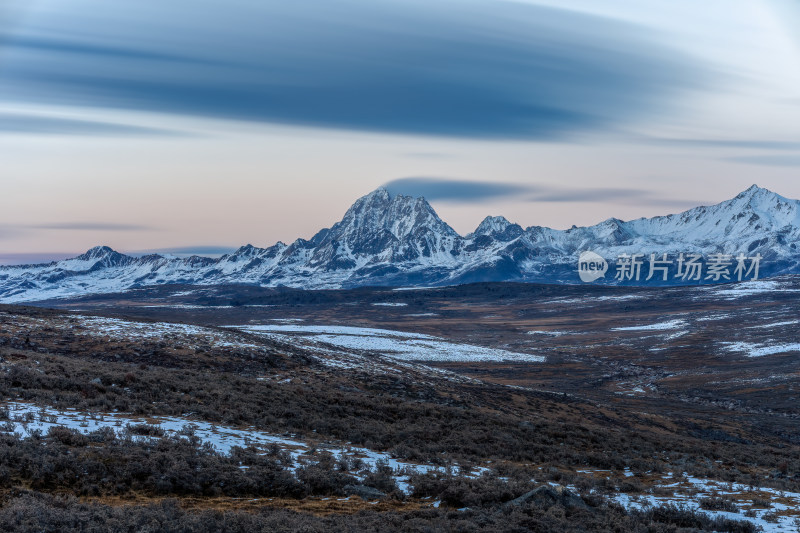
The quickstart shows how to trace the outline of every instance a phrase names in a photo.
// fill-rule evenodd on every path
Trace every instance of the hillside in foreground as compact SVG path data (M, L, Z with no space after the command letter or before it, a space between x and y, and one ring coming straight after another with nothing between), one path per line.
M724 286L657 289L581 286L485 284L422 290L297 291L246 287L159 287L138 292L60 302L67 310L6 306L0 308L0 389L5 399L0 440L3 501L0 518L3 530L89 528L94 524L194 530L322 530L747 531L786 531L798 517L800 486L797 397L796 278Z

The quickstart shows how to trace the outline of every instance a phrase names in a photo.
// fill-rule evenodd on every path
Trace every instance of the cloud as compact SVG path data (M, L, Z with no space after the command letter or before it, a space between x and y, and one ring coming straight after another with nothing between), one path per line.
M227 254L236 251L237 247L221 246L207 246L201 245L199 246L177 247L140 251L131 253L138 254L148 254L152 253L161 254L171 254L185 256L191 255L212 256Z
M772 150L800 150L800 142L768 140L733 140L711 139L676 139L652 138L647 141L648 143L655 144L681 146L692 148L724 148L747 149Z
M65 54L81 54L89 56L106 56L112 59L150 60L182 63L193 62L214 64L215 63L188 56L174 55L164 53L89 43L59 39L25 36L15 36L5 44L16 48L43 51L60 55Z
M530 191L532 187L522 184L518 184L484 181L474 181L419 177L398 178L383 185L391 193L419 197L423 197L430 201L455 202L463 203L480 202L485 200L512 196Z
M791 167L800 166L800 155L793 154L789 155L767 155L741 156L726 158L723 160L750 165L773 166Z
M390 193L414 196L421 196L432 202L475 203L491 199L520 199L524 201L552 203L573 203L594 202L618 204L626 204L672 207L694 207L700 204L695 200L691 200L663 197L656 192L635 188L604 187L594 188L571 188L537 184L525 184L505 182L463 180L429 177L406 177L387 182L384 186Z
M15 225L0 225L0 240L14 239L24 235L25 230Z
M0 112L0 134L27 134L109 136L170 135L178 135L179 132L124 124L94 121L48 116Z
M633 188L589 188L573 189L554 187L545 187L533 192L528 198L531 202L540 202L573 203L577 202L604 203L644 206L681 208L695 207L700 204L696 200L692 200L664 197L653 191Z
M112 5L105 0L85 0L79 7L54 5L30 18L24 32L7 37L0 80L0 99L111 107L354 130L473 138L555 140L590 131L610 129L670 108L679 92L699 85L703 76L692 60L660 44L650 30L610 19L551 7L485 0L390 0L379 2L368 0L309 0L298 2L233 0L226 2L120 0Z
M418 159L445 159L454 157L451 153L442 152L427 151L423 152L408 152L401 154L404 157Z
M5 253L0 252L0 265L12 265L41 264L75 257L82 252L59 252ZM178 256L189 256L193 255L208 256L220 256L224 254L233 252L237 248L221 246L195 246L193 247L183 247L148 250L129 252L124 252L129 255L137 256L155 253L162 254L170 254ZM2 227L0 229L0 238L3 237Z
M616 203L640 206L659 207L682 209L688 209L705 205L712 205L717 202L701 200L664 197L654 194L644 195L638 198L633 198Z
M549 187L551 188L540 188L535 194L530 197L530 201L543 202L604 202L618 200L639 200L649 195L647 191L638 189L618 188L592 188L570 189Z
M147 231L155 229L149 226L130 224L124 224L101 222L67 222L63 223L52 223L26 226L32 229L83 231Z
M65 222L61 223L23 224L8 224L0 225L0 241L5 240L16 240L29 237L38 231L44 230L67 231L123 232L130 231L151 231L156 228L144 225L128 224L102 222ZM8 253L6 257L11 257Z
M45 252L41 253L0 253L0 264L7 265L16 265L39 264L52 262L73 257L79 254L73 253Z

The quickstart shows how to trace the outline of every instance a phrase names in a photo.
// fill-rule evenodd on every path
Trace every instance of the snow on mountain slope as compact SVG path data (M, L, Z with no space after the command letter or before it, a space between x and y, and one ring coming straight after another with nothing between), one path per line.
M611 261L621 254L703 253L761 254L765 259L761 274L800 273L800 203L754 185L734 198L713 206L696 207L682 213L626 222L612 218L593 226L559 230L535 226L524 229L500 216L486 217L474 232L462 237L443 221L425 199L392 194L381 188L357 200L338 223L317 233L309 240L299 239L289 245L280 242L266 249L248 245L218 259L198 257L170 258L157 255L130 258L107 247L96 247L73 259L39 265L0 267L0 302L21 302L99 293L120 292L131 288L170 283L211 285L236 283L307 288L333 288L366 285L438 285L464 282L514 280L576 283L576 260L581 251L592 250Z
M770 191L754 185L734 198L713 206L694 208L679 214L632 221L627 224L635 234L653 237L664 237L669 241L695 244L700 248L716 246L727 252L750 252L760 247L766 255L795 255L796 248L792 247L800 235L800 202L788 199Z

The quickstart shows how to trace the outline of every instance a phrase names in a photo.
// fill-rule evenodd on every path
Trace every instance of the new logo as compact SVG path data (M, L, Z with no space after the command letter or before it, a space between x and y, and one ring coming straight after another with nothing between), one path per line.
M578 272L580 279L584 282L591 282L603 277L604 277L608 269L608 264L604 258L592 251L585 251L580 254L578 262Z

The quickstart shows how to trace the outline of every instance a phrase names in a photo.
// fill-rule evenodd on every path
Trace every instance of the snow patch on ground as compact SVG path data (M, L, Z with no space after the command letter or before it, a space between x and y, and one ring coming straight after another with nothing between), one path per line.
M686 326L686 321L681 319L676 319L674 320L647 325L624 327L620 327L612 328L612 331L639 331L668 330L677 329Z
M539 335L556 337L573 334L572 332L556 331L538 330L526 331L526 335Z
M541 362L546 359L542 356L524 353L511 352L506 350L451 342L441 338L423 334L391 330L329 325L283 325L235 326L229 327L256 334L291 333L303 335L305 339L347 349L374 352L397 359L408 361L498 361ZM293 337L295 343L300 337Z
M753 280L727 285L721 288L715 288L709 291L709 296L716 297L722 296L729 300L735 299L748 296L774 292L800 292L800 289L793 289L787 288L787 284L778 281L762 280Z
M747 327L747 329L767 329L785 326L792 325L800 323L800 320L788 320L784 321L766 324L760 325L756 325Z
M266 325L228 326L225 327L243 330L254 333L263 332L284 332L306 334L324 334L341 335L364 336L385 336L401 338L417 338L434 339L435 337L423 334L383 329L333 325L311 325L285 324L275 325L270 324Z
M630 295L608 296L599 296L590 298L596 301L620 301L633 300L647 298L649 295L639 294L628 294Z
M694 319L698 322L711 321L723 320L731 317L731 315L726 313L719 314L714 314Z
M766 345L744 342L723 342L723 344L728 351L742 353L748 357L758 357L785 353L789 352L800 351L800 343L782 343L770 345Z
M295 436L280 435L259 430L251 427L237 428L181 417L152 416L146 417L117 413L87 413L70 409L62 410L21 402L8 402L3 406L8 412L8 421L0 424L0 431L11 434L17 433L22 438L29 437L38 431L44 434L52 427L66 427L87 434L107 427L119 434L125 431L127 426L145 424L158 427L168 436L187 437L191 435L198 437L203 444L208 443L219 453L228 455L233 447L253 446L264 450L271 445L278 445L287 451L292 459L291 471L309 462L318 451L326 451L338 457L342 456L352 459L360 459L364 466L374 470L378 464L391 466L397 486L407 494L411 491L409 476L414 473L425 473L433 471L445 472L446 468L438 465L410 463L393 458L389 454L364 448L326 442L309 442ZM454 466L450 469L467 477L477 477L489 469L481 467L467 471ZM367 473L362 472L350 472L360 478ZM143 439L152 437L137 437Z
M261 349L259 345L243 342L232 333L193 325L161 322L136 322L121 319L75 315L69 318L85 329L76 328L72 331L76 334L97 337L110 337L122 339L137 340L145 339L154 340L179 336L191 336L193 341L202 341L214 346L233 348L246 348Z
M182 309L209 309L207 310L216 309L232 309L233 307L228 305L224 306L195 305L193 304L168 304L153 304L141 306L144 308L159 308Z
M643 510L650 507L670 504L700 511L714 517L721 517L733 520L746 521L762 527L764 533L796 531L795 521L798 517L800 506L800 493L789 492L768 488L752 488L742 484L725 483L714 480L691 477L684 474L681 478L668 478L671 483L659 484L659 486L672 489L674 493L669 496L658 496L647 494L633 496L623 493L612 494L611 498L625 508ZM700 508L700 500L705 497L728 497L736 503L739 512L713 511ZM770 501L770 508L753 507L754 497ZM754 516L745 516L744 510L751 510Z
M199 291L196 290L187 290L185 291L181 291L171 294L171 297L179 297L192 295Z

